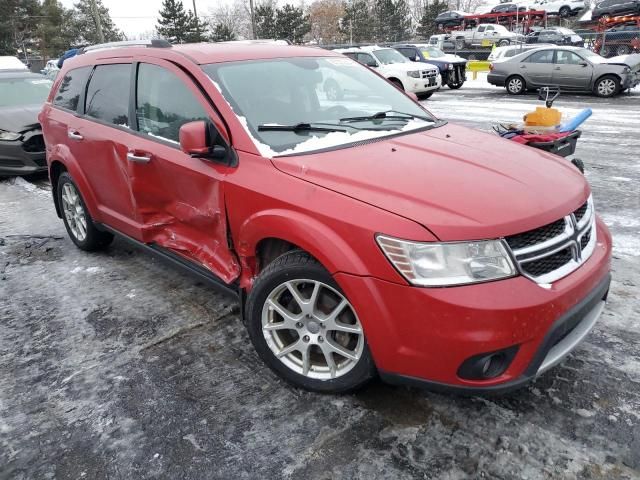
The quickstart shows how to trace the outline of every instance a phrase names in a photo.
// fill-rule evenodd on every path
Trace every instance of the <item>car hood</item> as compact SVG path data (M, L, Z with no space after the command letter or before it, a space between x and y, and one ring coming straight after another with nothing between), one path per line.
M0 107L0 129L20 133L39 127L38 119L37 117L43 105L36 104L38 105L30 105L15 107Z
M407 72L414 71L422 69L432 69L436 68L431 64L423 62L408 62L404 63L385 64L381 66L384 68L390 70L394 70L403 72Z
M462 57L455 55L451 54L447 54L445 55L440 57L434 58L428 58L427 60L428 62L439 63L466 63L467 60Z
M604 59L602 63L607 64L628 66L635 71L640 71L640 54L628 54Z
M556 220L581 206L589 194L589 186L577 169L568 160L488 134L449 124L441 127L343 149L311 154L272 158L275 167L283 172L412 220L422 225L443 241L468 240L500 237L532 229Z

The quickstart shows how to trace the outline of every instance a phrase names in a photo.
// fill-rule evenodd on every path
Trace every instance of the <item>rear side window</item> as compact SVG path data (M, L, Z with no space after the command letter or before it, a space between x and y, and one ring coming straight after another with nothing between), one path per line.
M553 63L553 50L546 50L542 51L536 52L530 55L526 60L526 62L531 63Z
M86 115L111 124L127 127L129 126L129 97L131 73L131 64L111 64L97 66L89 82L85 103L85 111Z
M53 104L59 107L74 111L76 112L81 95L84 90L88 77L92 67L81 67L67 72L60 83L54 98Z
M140 64L137 77L136 113L139 131L153 137L158 137L174 143L179 143L179 130L182 125L189 122L200 120L208 120L208 116L204 108L187 86L175 74L159 66L148 64Z

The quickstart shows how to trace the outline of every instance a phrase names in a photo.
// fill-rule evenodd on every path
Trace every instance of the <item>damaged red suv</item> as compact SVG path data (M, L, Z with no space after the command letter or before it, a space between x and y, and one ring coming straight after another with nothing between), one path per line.
M84 251L105 248L117 234L239 297L250 339L263 360L282 377L296 385L322 392L343 392L359 387L377 375L389 382L475 392L508 390L522 385L559 362L588 334L602 311L610 283L611 236L595 213L589 185L575 167L559 157L439 120L376 73L341 55L320 49L268 44L208 44L171 46L163 41L90 47L73 59L67 60L40 115L56 209L74 243Z

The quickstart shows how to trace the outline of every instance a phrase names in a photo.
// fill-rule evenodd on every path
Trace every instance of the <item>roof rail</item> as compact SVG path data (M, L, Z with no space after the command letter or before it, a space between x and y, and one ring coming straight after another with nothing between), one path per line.
M80 49L78 54L81 54L98 50L115 48L126 47L136 47L159 48L170 48L173 46L167 40L161 39L153 39L151 40L142 40L120 41L111 42L87 46Z

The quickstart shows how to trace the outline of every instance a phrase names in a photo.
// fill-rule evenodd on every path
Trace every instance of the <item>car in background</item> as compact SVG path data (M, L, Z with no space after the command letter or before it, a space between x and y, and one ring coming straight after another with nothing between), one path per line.
M386 78L400 89L409 92L415 93L419 98L424 99L428 98L442 86L442 79L438 68L430 64L424 63L413 63L395 49L375 45L349 49L339 49L335 50L373 69Z
M42 74L48 77L49 77L50 72L54 71L58 71L59 69L57 65L58 63L58 59L51 59L46 62L45 67L39 72Z
M498 5L497 5L492 8L489 13L507 13L524 12L530 9L525 5L513 3L503 3Z
M627 63L620 61L606 59L588 49L566 46L567 47L542 48L523 53L502 61L491 63L487 80L491 85L504 86L509 94L517 95L527 91L545 86L557 86L564 91L590 92L601 97L612 97L624 90L632 88L640 83L640 60Z
M447 11L439 14L435 19L435 23L438 29L441 29L449 27L456 27L461 25L464 21L465 16L469 14L459 11Z
M29 71L28 67L21 61L17 57L13 56L0 56L0 71L16 70L19 71Z
M397 50L403 55L411 61L428 63L434 65L439 69L442 80L442 85L446 85L452 89L458 89L463 85L466 79L466 66L467 60L459 56L451 54L446 54L438 48L427 44L397 44L392 47Z
M526 43L529 44L541 44L539 43L561 45L584 46L584 39L572 30L564 27L555 27L553 28L548 28L532 32L526 36Z
M539 10L547 12L549 14L555 14L565 18L576 15L586 8L585 0L536 0L529 6L533 10Z
M0 71L0 176L29 174L41 171L46 171L45 147L42 132L37 117L50 91L52 82L41 75L26 71L14 70L12 71Z
M525 44L520 44L518 45L512 45L494 48L491 52L487 60L491 62L513 57L514 56L524 52L543 47L553 47L553 44L539 44L535 45Z
M640 19L638 21L616 26L608 29L596 38L593 50L604 57L617 56L640 52Z
M457 50L461 50L467 47L484 46L490 45L504 46L512 44L524 42L524 36L518 33L508 30L505 26L497 24L480 24L472 29L452 32Z
M429 45L441 49L455 49L455 44L453 39L450 34L436 34L429 37Z
M602 0L604 1L597 2L592 11L591 19L593 20L606 19L612 17L627 15L640 14L640 0Z

